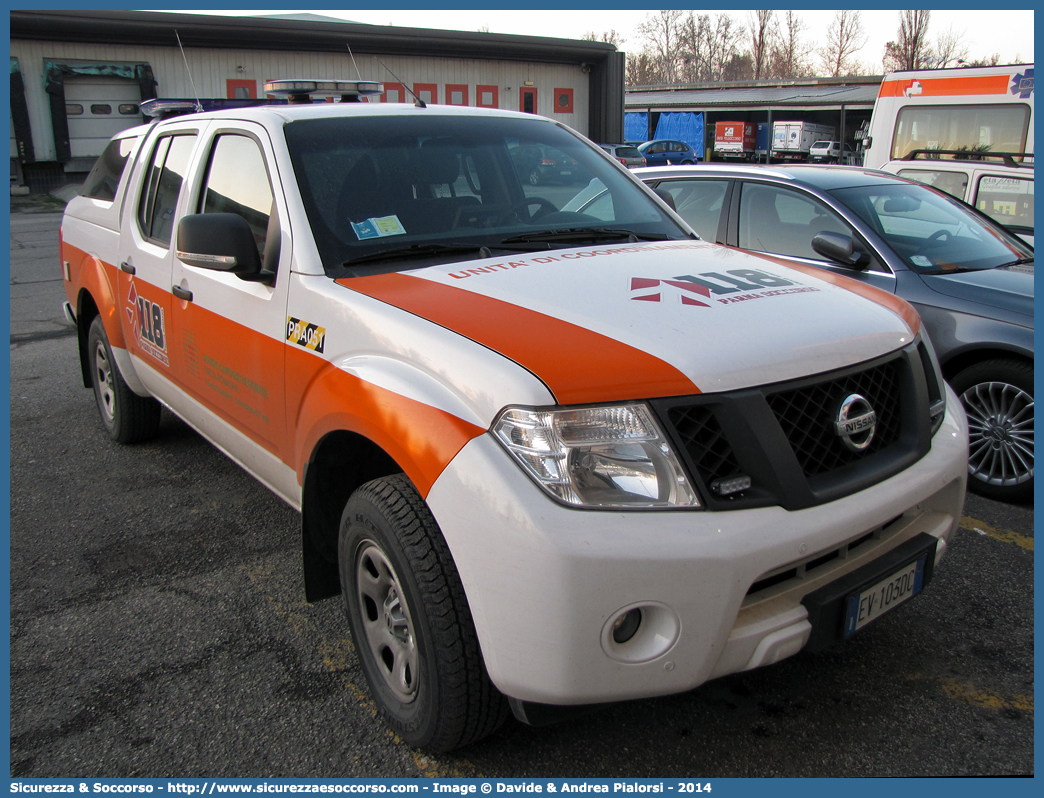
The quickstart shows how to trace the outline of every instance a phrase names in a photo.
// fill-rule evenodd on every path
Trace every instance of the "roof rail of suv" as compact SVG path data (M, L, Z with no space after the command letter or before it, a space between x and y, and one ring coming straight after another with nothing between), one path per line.
M1005 166L1021 168L1033 168L1033 153L1021 152L996 152L965 150L937 149L918 149L910 152L900 159L906 161L922 159L937 159L942 155L952 156L952 160L975 161L1000 158ZM1016 159L1024 159L1022 163L1015 160ZM1030 163L1024 161L1029 159Z

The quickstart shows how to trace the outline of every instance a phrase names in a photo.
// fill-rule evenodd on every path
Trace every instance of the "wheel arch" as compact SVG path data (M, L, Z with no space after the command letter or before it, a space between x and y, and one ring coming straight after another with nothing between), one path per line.
M348 499L356 489L370 480L405 471L396 460L375 442L358 433L340 429L329 432L317 442L305 467L302 488L302 555L306 601L313 602L341 594L337 560L337 545L341 516Z
M994 345L987 347L974 347L950 353L946 359L940 363L944 379L949 382L962 371L981 362L997 359L1005 359L1021 361L1033 365L1034 361L1033 352L1028 353L1020 348Z

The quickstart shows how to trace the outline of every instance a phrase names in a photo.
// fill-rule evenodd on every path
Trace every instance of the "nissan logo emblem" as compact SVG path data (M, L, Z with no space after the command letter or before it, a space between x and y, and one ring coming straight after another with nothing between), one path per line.
M865 451L873 440L876 424L876 415L868 400L858 394L851 394L842 401L836 417L835 431L844 446L854 452Z

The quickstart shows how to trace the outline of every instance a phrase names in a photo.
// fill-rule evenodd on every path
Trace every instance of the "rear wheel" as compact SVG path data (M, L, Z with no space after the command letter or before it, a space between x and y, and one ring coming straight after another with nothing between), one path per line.
M1033 496L1034 433L1033 364L1022 360L997 359L973 365L957 374L951 382L967 413L969 425L969 489L983 496L1003 501L1029 501Z
M507 702L488 679L464 590L447 546L425 502L407 478L402 474L372 481L359 488L348 501L341 520L338 555L341 583L350 627L362 669L383 717L394 732L412 746L445 752L478 740L494 732L508 716Z
M159 428L161 412L160 404L152 397L140 397L131 390L122 377L114 359L101 318L96 316L91 325L88 336L88 354L93 388L102 422L111 439L121 443L134 443L154 437Z

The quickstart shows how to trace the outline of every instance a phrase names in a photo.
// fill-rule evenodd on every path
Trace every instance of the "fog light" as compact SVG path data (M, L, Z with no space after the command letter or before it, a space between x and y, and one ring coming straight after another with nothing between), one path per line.
M634 637L639 628L642 618L642 612L639 608L634 608L622 614L614 622L612 630L612 637L615 643L620 644L625 643Z

